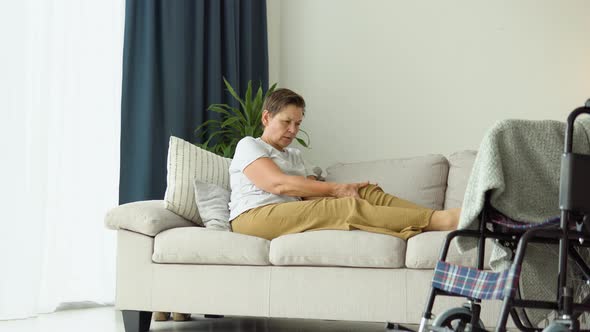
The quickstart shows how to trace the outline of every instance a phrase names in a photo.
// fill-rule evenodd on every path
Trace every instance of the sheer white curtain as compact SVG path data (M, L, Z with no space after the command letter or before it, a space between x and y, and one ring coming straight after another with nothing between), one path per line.
M115 260L115 234L103 227L103 218L107 210L117 205L118 195L120 112L124 18L124 0L30 0L22 1L0 0L0 138L0 205L0 319L18 319L53 311L64 303L92 302L106 304L114 302Z

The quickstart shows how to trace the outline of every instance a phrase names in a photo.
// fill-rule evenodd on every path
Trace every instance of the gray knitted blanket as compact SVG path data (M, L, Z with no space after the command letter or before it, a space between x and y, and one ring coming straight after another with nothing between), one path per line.
M530 222L540 222L559 215L559 180L561 157L564 145L565 123L556 121L504 120L495 124L485 135L479 149L466 190L458 229L477 229L479 224L478 216L484 206L485 192L491 191L490 202L493 207L505 215L515 220ZM555 287L547 287L557 283L557 252L554 246L537 244L528 246L521 272L520 292L523 299L555 299ZM590 152L590 117L579 116L574 127L574 152L586 154ZM495 270L500 270L508 267L511 252L499 245L494 245L490 265ZM477 246L475 239L457 238L460 253ZM548 311L526 311L535 326L547 317Z

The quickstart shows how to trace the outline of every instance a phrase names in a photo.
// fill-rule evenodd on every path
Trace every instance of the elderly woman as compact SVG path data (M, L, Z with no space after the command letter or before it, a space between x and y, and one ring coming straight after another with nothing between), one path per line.
M234 232L260 237L270 240L282 235L313 230L360 230L391 235L405 239L424 231L456 229L461 209L434 211L386 193L379 187L368 182L356 183L339 183L319 181L307 171L301 154L298 149L288 147L296 137L305 113L305 103L303 97L288 89L278 89L269 95L265 101L262 114L263 134L260 138L245 137L238 144L229 169L231 186L230 219Z

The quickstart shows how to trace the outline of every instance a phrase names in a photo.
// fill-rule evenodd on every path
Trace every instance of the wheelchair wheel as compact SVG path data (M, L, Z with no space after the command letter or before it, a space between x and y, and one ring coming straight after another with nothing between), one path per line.
M569 327L566 325L562 323L555 322L551 322L548 326L543 329L543 332L564 332L569 331Z
M447 328L457 332L461 332L465 330L466 326L471 322L472 313L468 308L462 307L456 307L445 311L436 317L432 324L434 327L438 327ZM477 327L481 329L485 329L483 323L480 319ZM557 332L556 330L551 332Z

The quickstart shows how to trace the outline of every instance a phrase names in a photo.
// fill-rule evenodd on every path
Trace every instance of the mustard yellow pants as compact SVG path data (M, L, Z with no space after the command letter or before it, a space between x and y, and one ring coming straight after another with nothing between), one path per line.
M353 230L358 229L371 232L392 235L406 240L410 237L420 233L429 223L434 210L423 207L383 192L381 188L375 185L369 185L359 190L360 199L351 197L341 198L325 198L313 200L290 202L266 205L249 210L241 214L232 221L232 228L234 232L255 236L271 240L282 235L315 230Z

